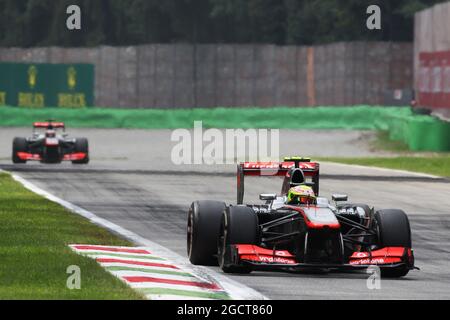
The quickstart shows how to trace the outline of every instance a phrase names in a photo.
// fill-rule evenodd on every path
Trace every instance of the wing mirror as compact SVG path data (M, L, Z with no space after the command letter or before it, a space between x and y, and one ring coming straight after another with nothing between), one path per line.
M335 202L343 202L348 201L348 195L338 194L333 194L332 196L332 200Z
M260 194L259 198L261 199L259 200L268 201L272 201L277 199L277 195L275 194Z

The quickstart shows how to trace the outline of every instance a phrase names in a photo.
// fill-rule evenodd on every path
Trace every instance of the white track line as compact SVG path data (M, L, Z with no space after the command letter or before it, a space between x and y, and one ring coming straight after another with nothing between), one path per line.
M222 290L218 290L203 288L202 287L190 286L183 284L168 284L157 282L130 282L126 281L127 285L134 289L146 289L159 288L166 289L171 290L169 289L184 290L189 291L197 293L218 293L223 292ZM164 295L168 294L170 293L164 293ZM185 298L188 299L188 297Z
M151 266L147 266L131 264L127 263L111 262L101 262L100 265L106 268L107 267L115 267L136 268L147 269L151 269L159 271L169 271L185 273L190 273L185 269L174 269L165 267Z
M129 240L138 245L146 247L154 254L167 259L176 265L181 267L185 271L190 272L207 282L216 282L229 294L232 299L243 300L264 300L269 299L255 290L214 271L204 267L192 265L187 258L183 257L172 251L154 242L140 236L133 232L115 224L69 202L59 198L52 194L40 188L23 178L15 174L11 174L12 177L26 188L31 191L46 198L51 201L59 204L71 211L86 218L97 225L107 229L120 236Z
M151 294L146 296L150 299L154 299L155 297L159 300L170 300L185 301L186 299L186 298L182 296L168 295L159 295ZM211 300L213 299L208 299L192 297L189 297L189 300L202 300L200 301L207 300Z
M195 278L187 275L182 275L160 274L153 274L145 272L137 271L121 270L117 270L119 271L110 271L110 274L111 273L118 276L119 277L130 277L128 276L135 277L156 277L162 279L172 280L191 281L197 281L199 280Z
M76 252L79 254L83 256L88 257L94 259L111 259L128 260L132 260L132 261L148 263L148 262L153 263L163 264L167 264L169 263L165 260L148 259L142 258L130 258L126 256L120 256L122 257L108 255L106 254L99 254L89 255L82 253ZM140 267L138 266L134 265L136 266L134 267Z

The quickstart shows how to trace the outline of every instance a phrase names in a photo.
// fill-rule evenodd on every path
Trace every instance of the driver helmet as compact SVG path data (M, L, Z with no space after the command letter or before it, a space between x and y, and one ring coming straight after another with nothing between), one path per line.
M47 130L46 135L46 137L51 138L57 137L56 136L56 131L54 130Z
M296 186L289 189L287 197L287 203L290 204L316 204L317 200L316 196L312 188L308 186L304 185L300 185L302 186Z

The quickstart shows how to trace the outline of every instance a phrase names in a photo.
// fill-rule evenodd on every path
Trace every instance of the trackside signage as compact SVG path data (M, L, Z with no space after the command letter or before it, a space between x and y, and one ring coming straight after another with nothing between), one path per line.
M94 66L90 64L44 64L0 63L0 105L6 105L31 108L42 108L48 106L66 108L82 108L94 105Z
M420 62L417 88L418 86L418 95L419 105L434 108L450 108L450 51L441 51L439 52L421 52L419 55Z

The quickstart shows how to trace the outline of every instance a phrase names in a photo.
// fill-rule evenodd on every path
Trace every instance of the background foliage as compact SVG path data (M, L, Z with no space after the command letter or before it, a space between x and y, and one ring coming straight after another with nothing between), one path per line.
M145 43L196 42L203 43L265 43L306 45L339 41L365 40L396 41L411 41L413 37L413 21L414 13L443 0L57 0L0 0L0 46L18 46L22 47L56 45L61 46L94 46L102 44L115 45L127 45ZM82 10L82 31L68 31L65 26L67 5L78 4ZM370 4L378 4L382 10L382 31L370 31L365 27L367 18L366 9Z

